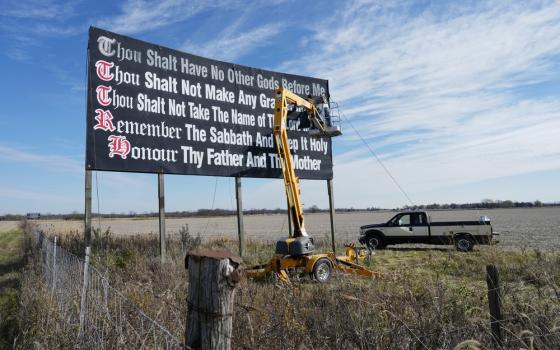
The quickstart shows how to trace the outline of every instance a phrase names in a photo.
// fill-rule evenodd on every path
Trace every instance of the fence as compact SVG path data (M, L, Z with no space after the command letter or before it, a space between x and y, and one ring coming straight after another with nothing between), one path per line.
M39 231L33 230L32 235L38 254L39 266L53 301L62 317L75 332L77 341L84 347L99 349L122 347L141 349L149 348L166 349L183 349L181 342L165 328L148 316L121 293L110 285L108 278L98 271L95 267L91 266L87 255L85 260L80 258L57 245L56 237L54 242Z

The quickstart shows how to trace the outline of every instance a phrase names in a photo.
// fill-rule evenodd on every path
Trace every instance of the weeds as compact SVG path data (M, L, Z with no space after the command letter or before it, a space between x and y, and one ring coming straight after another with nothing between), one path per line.
M197 237L193 237L190 233L188 224L184 224L179 230L179 234L181 238L182 248L182 252L184 256L188 251L198 248L201 244L201 238L199 233Z
M23 268L25 259L25 245L23 232L19 229L3 232L0 236L0 348L9 348L19 333L20 324L17 317L19 310L19 293L21 285L21 275L20 270Z
M560 304L558 284L560 280L560 254L530 250L502 251L495 247L482 247L467 255L448 249L391 249L376 252L369 264L370 268L384 272L383 279L370 279L340 274L336 274L330 284L317 284L306 275L292 276L292 284L281 284L273 278L257 281L243 280L238 287L235 302L233 344L235 348L258 348L279 349L306 348L411 349L488 349L494 347L489 322L485 264L495 264L499 267L503 288L502 302L506 335L505 348L553 349L560 341ZM185 252L200 245L208 248L223 247L236 252L238 242L226 239L203 242L189 233L188 227L182 227L177 238L168 241L169 263L160 264L158 254L158 240L156 236L119 237L110 233L96 237L101 243L93 252L92 262L97 269L106 272L115 288L120 290L146 313L179 337L184 334L186 307L185 303L187 274L183 262ZM37 301L45 297L32 274L24 282L22 302L26 313L35 316L24 319L28 327L22 345L31 338L50 347L67 346L64 327L55 326L56 318L43 318L36 313L52 312L48 304ZM246 265L265 262L273 252L272 244L249 240L244 259ZM82 254L81 235L68 235L58 239L63 246ZM316 241L317 251L328 250L330 245L326 239ZM53 335L60 338L59 345Z

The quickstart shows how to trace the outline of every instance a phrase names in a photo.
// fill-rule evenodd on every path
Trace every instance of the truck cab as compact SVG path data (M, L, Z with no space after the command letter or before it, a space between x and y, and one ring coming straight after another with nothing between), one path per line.
M425 212L416 212L412 213L402 213L398 214L388 221L385 232L395 237L401 237L405 238L408 237L412 238L417 237L425 237L429 236L429 228L428 217Z
M417 212L405 212L399 213L385 223L381 224L377 224L365 225L360 228L360 243L365 244L371 249L381 249L390 244L414 243L437 244L455 244L458 250L464 251L468 251L472 250L475 244L485 244L498 243L492 237L498 234L493 231L490 220L487 216L483 216L477 221L431 222L430 217L427 212L419 211Z

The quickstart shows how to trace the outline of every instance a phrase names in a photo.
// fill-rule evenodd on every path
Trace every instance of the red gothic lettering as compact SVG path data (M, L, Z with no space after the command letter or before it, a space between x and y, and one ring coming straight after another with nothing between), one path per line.
M96 88L97 96L97 100L100 105L104 106L108 106L112 101L112 100L109 96L109 92L113 91L112 90L112 87L108 86L100 85Z
M111 72L110 69L114 67L114 63L105 61L103 60L98 60L95 64L96 68L97 76L101 79L105 81L110 81L112 80L114 76Z
M114 126L112 121L114 117L112 115L110 111L106 111L101 109L96 109L95 111L97 114L95 118L95 119L98 123L94 126L94 130L96 130L100 129L104 131L111 131L111 132L115 130L115 126Z
M110 135L108 138L109 142L108 147L109 145L109 157L113 158L116 155L120 156L122 159L126 159L131 150L131 146L129 141L127 140L125 136Z

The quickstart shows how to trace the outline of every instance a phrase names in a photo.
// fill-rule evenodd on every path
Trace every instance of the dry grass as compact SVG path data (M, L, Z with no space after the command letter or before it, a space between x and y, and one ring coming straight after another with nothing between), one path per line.
M48 290L36 270L31 266L22 273L22 287L20 303L20 309L18 315L20 322L20 331L14 345L14 349L55 349L76 348L77 344L76 337L78 330L76 324L69 324L65 318L59 313L58 307L54 302ZM80 301L76 300L74 307L78 307Z
M485 264L495 264L499 267L503 288L503 309L506 332L506 348L555 349L560 342L560 253L523 249L504 251L497 247L481 247L472 253L466 254L449 249L408 248L379 251L371 263L371 268L385 272L385 278L373 280L339 274L327 285L315 283L307 276L292 276L292 283L287 285L271 279L258 281L244 280L237 289L233 340L234 348L296 349L305 348L421 349L459 349L493 348L492 338L489 329ZM184 332L187 273L184 268L183 256L191 241L184 247L178 238L169 242L171 261L161 266L157 256L157 238L153 236L118 237L99 234L94 246L93 265L108 272L112 285L121 290L148 314L181 338ZM56 348L56 334L60 330L42 316L35 316L27 321L36 324L33 335L37 341ZM264 261L270 256L273 248L259 241L252 241L248 243L246 265ZM38 302L40 288L30 279L24 283L24 304L47 306ZM60 240L62 245L79 254L83 251L81 236L67 235ZM204 242L207 247L224 247L236 252L237 243L226 238ZM39 315L46 310L29 310L32 314ZM320 242L318 250L327 250L327 245ZM36 297L28 299L29 293Z
M466 340L476 340L487 348L493 346L488 327L487 296L484 269L485 264L494 263L500 267L504 288L503 301L507 332L507 347L520 348L517 334L525 330L542 336L533 340L535 349L554 349L560 340L560 334L551 331L560 314L560 309L557 280L560 276L558 255L545 256L537 252L499 253L489 250L468 254L461 254L451 251L412 251L402 252L388 251L378 254L373 265L386 272L386 279L370 280L341 275L328 285L319 285L306 280L286 286L268 282L260 283L246 282L240 290L237 300L241 307L238 317L237 340L239 345L298 348L302 344L315 348L363 348L396 349L451 348ZM286 338L280 329L290 329L290 336ZM242 309L251 311L247 315Z
M23 231L17 228L13 228L9 230L0 231L0 348L10 347L19 330L19 324L17 316L19 301L20 277L20 270L24 265L22 244L23 240Z
M19 221L0 221L0 232L3 233L15 230L19 228Z

